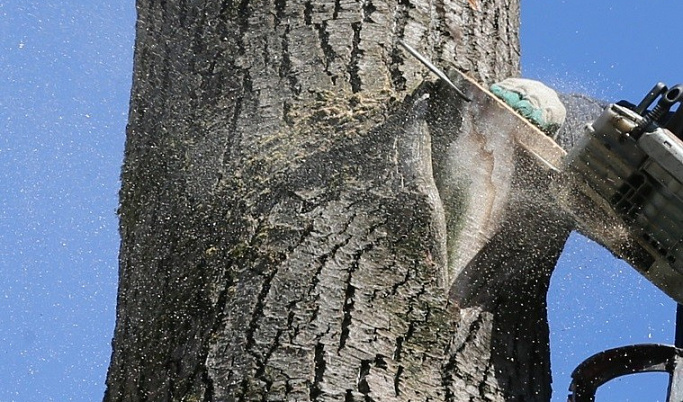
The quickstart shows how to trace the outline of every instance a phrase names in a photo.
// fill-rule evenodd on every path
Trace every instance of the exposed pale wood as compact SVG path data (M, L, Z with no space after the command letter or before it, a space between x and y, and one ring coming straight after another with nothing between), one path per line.
M444 274L446 283L451 283L500 228L509 210L518 206L520 200L544 200L549 204L548 186L552 176L561 166L565 152L554 141L475 81L459 71L453 70L457 85L471 98L472 102L460 102L457 107L463 123L458 128L458 137L450 136L436 137L436 147L444 150L435 156L435 179L443 203L447 206L445 211L448 228L448 272ZM522 158L531 162L522 163Z

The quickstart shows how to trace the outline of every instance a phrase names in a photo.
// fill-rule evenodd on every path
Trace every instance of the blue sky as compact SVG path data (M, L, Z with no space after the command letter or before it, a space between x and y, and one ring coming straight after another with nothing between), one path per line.
M100 0L0 0L0 243L0 401L89 401L102 399L115 315L118 239L116 211L132 67L135 13L133 0L111 2ZM565 92L582 92L605 99L639 99L658 79L672 84L683 80L677 35L665 25L668 15L683 15L683 3L660 1L522 0L522 60L524 76L541 80ZM574 366L594 352L620 345L644 342L671 342L674 329L674 303L627 266L587 239L572 235L553 280L549 299L554 378L554 401L564 401L570 373ZM602 400L664 400L666 378L649 376L637 381L621 380L604 392Z
M115 316L118 239L116 209L132 68L132 51L135 13L133 1L110 2L92 1L9 0L0 2L0 200L0 401L92 401L102 398Z

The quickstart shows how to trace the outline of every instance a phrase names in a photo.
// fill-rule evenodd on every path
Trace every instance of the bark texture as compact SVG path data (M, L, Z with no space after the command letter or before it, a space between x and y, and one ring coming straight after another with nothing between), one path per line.
M439 176L448 144L456 143L460 132L478 123L444 87L430 82L421 65L397 47L396 39L405 40L442 67L457 67L484 84L519 73L519 2L512 0L469 1L379 0L236 1L139 0L134 79L121 190L120 229L122 237L117 321L105 400L268 401L392 401L549 400L550 385L545 296L549 277L571 226L543 197L508 199L510 207L487 243L463 272L449 272L446 250L453 211L440 192ZM517 174L515 187L537 186L540 179ZM526 155L515 158L523 172Z

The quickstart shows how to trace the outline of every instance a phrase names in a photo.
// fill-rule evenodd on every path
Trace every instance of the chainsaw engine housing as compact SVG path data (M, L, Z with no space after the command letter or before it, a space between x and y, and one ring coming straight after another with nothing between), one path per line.
M653 100L652 91L638 107L623 102L612 104L592 123L587 125L583 136L577 145L570 150L564 161L562 183L566 196L574 201L564 203L585 227L606 226L603 230L627 231L631 240L635 239L636 244L625 244L619 247L608 247L620 257L625 259L655 284L679 302L683 302L683 142L667 126L675 125L677 112L671 118L666 102L661 100L653 111L646 111L648 96L650 104ZM588 222L596 217L577 211L588 207L599 211L603 218ZM615 226L605 223L605 217L619 223ZM619 233L612 233L613 242L619 242ZM661 94L663 100L667 98L668 92ZM665 100L670 102L675 93Z

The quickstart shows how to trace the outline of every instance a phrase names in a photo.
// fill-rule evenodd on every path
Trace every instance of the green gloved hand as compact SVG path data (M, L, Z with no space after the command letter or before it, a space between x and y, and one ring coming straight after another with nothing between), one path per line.
M490 91L502 100L529 121L550 136L554 138L560 128L564 122L566 117L566 111L555 91L538 81L520 78L510 78L490 86Z

